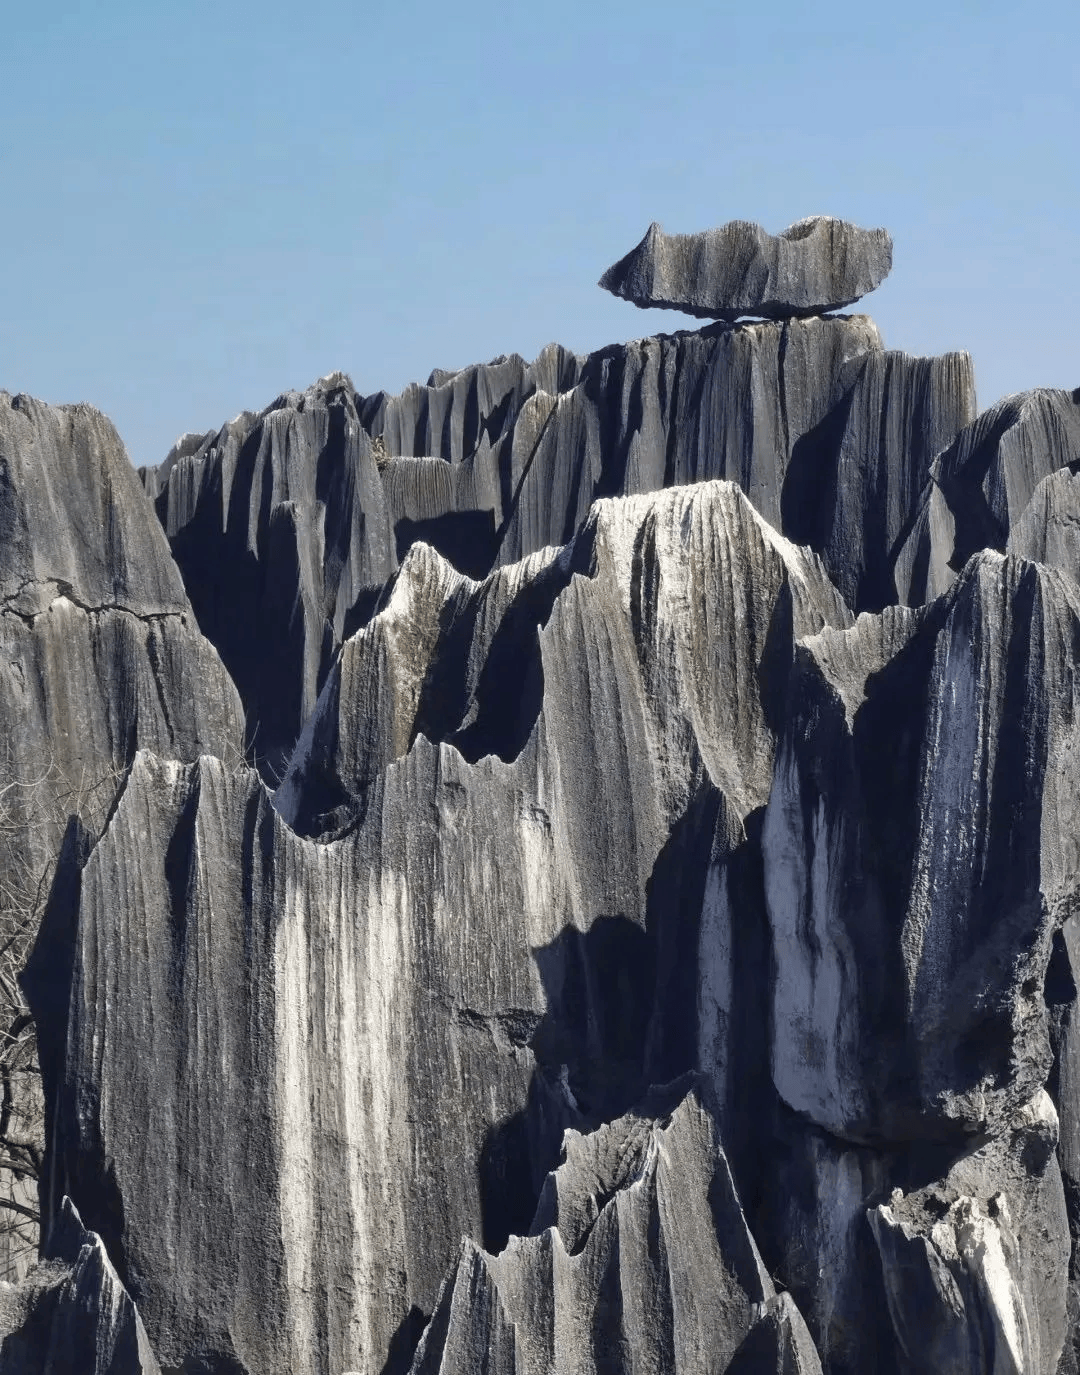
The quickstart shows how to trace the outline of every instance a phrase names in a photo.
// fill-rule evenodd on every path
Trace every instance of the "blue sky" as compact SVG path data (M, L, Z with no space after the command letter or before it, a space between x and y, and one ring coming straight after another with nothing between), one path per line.
M925 353L966 347L974 356L980 404L1031 385L1080 386L1080 183L1075 170L1080 108L1080 24L1074 4L906 4L653 4L550 0L542 6L420 0L303 6L278 0L55 0L4 8L0 220L0 387L57 401L90 400L113 417L135 462L158 462L181 430L209 428L338 367L365 393L514 350L530 357L553 338L579 351L692 323L673 312L641 312L595 287L601 272L636 243L652 219L679 233L749 217L773 232L810 213L832 213L893 232L894 274L866 303L889 346Z

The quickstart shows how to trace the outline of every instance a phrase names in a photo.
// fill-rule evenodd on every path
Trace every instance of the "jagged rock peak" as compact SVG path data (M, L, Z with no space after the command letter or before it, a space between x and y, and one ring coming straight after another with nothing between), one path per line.
M458 1375L485 1370L490 1375L535 1375L554 1370L658 1371L765 1370L770 1356L777 1371L816 1375L822 1367L795 1302L777 1295L750 1233L713 1119L683 1082L683 1097L664 1103L666 1089L652 1090L650 1103L586 1136L567 1132L565 1161L550 1178L531 1236L513 1238L494 1256L465 1238L411 1367L411 1375Z
M0 1284L0 1375L56 1375L77 1370L87 1375L160 1375L160 1368L135 1305L115 1271L99 1235L86 1229L71 1200L65 1196L38 1266L17 1285Z
M885 228L866 229L830 216L813 216L799 221L775 236L749 221L736 221L695 234L667 235L655 221L635 249L607 270L598 285L640 307L674 308L698 317L731 321L745 314L777 319L818 314L854 303L884 280L892 267L892 240Z

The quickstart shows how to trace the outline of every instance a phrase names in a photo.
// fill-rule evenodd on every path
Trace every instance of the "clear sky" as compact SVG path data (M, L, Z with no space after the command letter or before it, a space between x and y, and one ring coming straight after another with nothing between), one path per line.
M0 387L58 401L90 400L114 418L135 463L159 461L180 431L209 428L338 367L350 372L359 391L394 390L431 372L516 350L529 358L553 338L579 351L691 323L675 312L641 312L595 287L601 271L635 245L652 219L679 233L747 217L774 232L806 214L830 213L893 232L894 274L866 303L889 346L926 353L966 347L974 356L980 404L1031 385L1080 385L1080 176L1080 13L1074 0L876 3L549 1L541 6L471 0L295 4L280 0L64 0L1 3Z

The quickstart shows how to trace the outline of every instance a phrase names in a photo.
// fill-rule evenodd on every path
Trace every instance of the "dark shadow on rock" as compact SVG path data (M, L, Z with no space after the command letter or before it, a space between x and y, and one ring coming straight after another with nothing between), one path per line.
M819 552L826 547L832 532L832 523L837 501L837 469L840 451L855 395L854 381L843 396L814 427L806 431L793 445L780 494L781 525L783 534L795 543L809 546Z
M698 1001L701 918L713 838L722 801L720 793L708 783L702 785L684 815L677 821L654 864L646 889L646 926L655 972L652 1012L645 1049L643 1076L647 1084L665 1084L697 1066L698 1059Z
M415 1303L399 1324L390 1341L387 1357L379 1375L407 1375L420 1340L427 1325L429 1319Z
M484 1247L491 1252L501 1251L511 1235L528 1233L545 1176L558 1162L563 1132L569 1125L586 1131L629 1110L645 1089L644 1061L655 988L655 943L643 928L623 916L598 918L586 932L567 926L553 942L532 951L546 992L547 1011L529 1041L536 1063L525 1108L488 1130L479 1164Z
M626 1112L645 1090L645 1052L656 987L656 943L654 935L623 916L597 918L585 932L567 926L553 942L532 952L547 995L547 1013L533 1035L531 1045L539 1065L560 1075L565 1069L566 1086L583 1117L602 1122Z
M498 543L493 510L449 511L441 515L422 519L399 518L394 528L398 561L402 563L412 543L423 542L431 546L460 572L476 580L483 578L491 571L497 553Z
M646 924L642 926L621 915L597 918L585 931L567 925L552 942L533 951L546 997L546 1012L527 1042L536 1061L524 1109L489 1129L478 1161L484 1246L488 1251L501 1251L510 1235L528 1234L545 1177L558 1164L563 1133L568 1126L585 1132L635 1109L653 1083L665 1083L695 1068L697 1056L697 976L701 909L720 794L704 784L658 856L647 888Z
M492 1127L486 1134L478 1165L481 1215L482 1246L493 1255L502 1251L512 1235L529 1235L543 1183L549 1171L558 1164L563 1133L567 1127L583 1128L582 1118L569 1101L558 1072L553 1076L540 1066L532 1075L525 1108Z
M381 587L374 587L362 589L357 598L345 613L342 634L343 642L368 624L377 613L391 583Z
M992 424L986 427L977 444L972 445L973 433L969 430L964 430L938 461L938 483L954 519L953 551L948 564L955 571L960 571L972 555L986 548L1004 550L1008 533L990 506L982 486L998 453L1003 437L1020 419L1021 398L1012 398L1002 405Z
M487 755L496 755L507 763L516 759L529 739L543 705L544 679L539 633L549 620L555 601L566 586L571 572L558 562L528 583L506 611L490 644L475 692L475 704L468 723L460 726L465 708L463 679L476 617L483 611L480 602L474 602L469 618L463 617L453 632L462 638L459 652L440 654L423 689L417 728L432 739L447 738L446 728L431 735L434 713L456 699L461 704L449 740L471 764ZM454 691L446 681L448 666L460 682Z
M626 491L626 476L631 447L644 422L643 371L641 362L633 350L624 348L612 356L609 365L596 374L588 366L582 380L584 393L596 408L602 464L601 473L594 487L592 500L623 495ZM611 404L611 396L625 396L622 409Z

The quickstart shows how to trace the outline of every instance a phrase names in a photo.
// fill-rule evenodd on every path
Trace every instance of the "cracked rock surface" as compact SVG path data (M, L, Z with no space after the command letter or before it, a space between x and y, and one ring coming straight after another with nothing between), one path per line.
M200 634L178 569L112 424L91 406L55 406L0 392L0 715L3 743L0 783L0 1042L0 1278L14 1280L31 1265L37 1240L37 1183L42 1163L44 1123L32 1021L14 978L31 944L69 814L79 814L90 828L99 827L114 799L124 770L140 746L189 761L205 751L235 758L243 751L243 717L237 693L213 646Z

